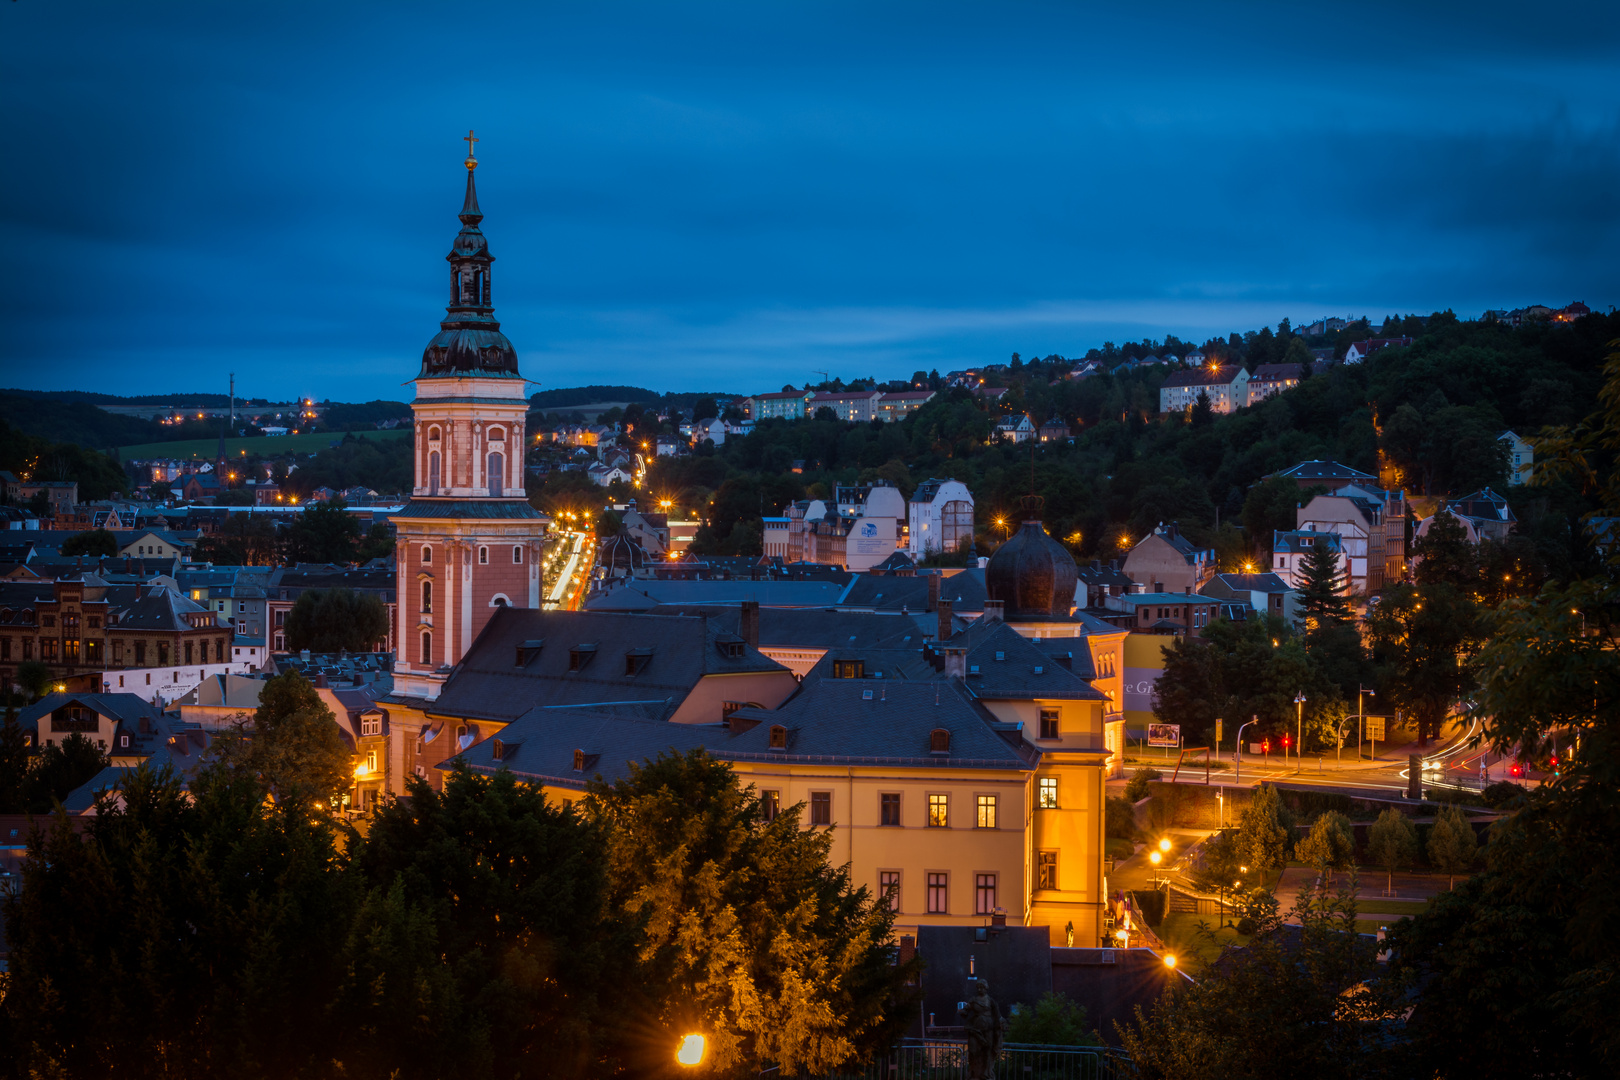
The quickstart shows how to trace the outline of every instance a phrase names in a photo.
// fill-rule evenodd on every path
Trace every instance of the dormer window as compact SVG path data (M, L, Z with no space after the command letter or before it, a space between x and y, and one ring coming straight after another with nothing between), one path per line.
M544 643L542 639L532 639L521 642L516 648L516 666L525 667L537 657L539 656Z
M593 643L577 645L570 649L570 660L569 671L573 672L582 671L596 654L597 646Z
M769 737L769 748L775 750L786 750L787 730L784 726L778 724L771 727Z
M626 651L625 659L625 675L634 677L639 674L649 663L653 653L651 648L639 648Z
M930 734L930 753L935 754L949 754L951 734L948 729L936 728Z
M499 761L505 757L507 749L506 745L502 739L498 738L491 739L491 748L492 760Z
M838 679L860 679L864 677L864 660L835 660L833 664L833 678Z
M733 636L726 636L717 639L717 644L723 656L729 659L742 659L745 654L745 643L741 638Z
M573 771L582 774L585 768L586 753L581 749L575 749L573 759Z

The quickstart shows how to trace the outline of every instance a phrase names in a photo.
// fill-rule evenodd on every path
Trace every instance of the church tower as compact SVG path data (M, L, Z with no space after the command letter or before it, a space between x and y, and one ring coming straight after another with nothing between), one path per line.
M541 607L540 545L543 517L527 503L524 488L526 381L519 373L516 352L493 315L490 251L482 231L474 180L476 140L469 131L468 176L460 229L449 255L449 303L440 331L426 347L414 386L414 486L410 502L396 515L397 621L396 695L435 699L446 677L499 606Z

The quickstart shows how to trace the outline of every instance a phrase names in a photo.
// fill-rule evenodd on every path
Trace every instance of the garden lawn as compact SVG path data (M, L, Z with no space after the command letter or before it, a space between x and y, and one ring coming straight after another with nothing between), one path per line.
M1167 913L1155 931L1171 953L1177 957L1178 964L1194 974L1216 959L1224 946L1231 944L1246 945L1250 939L1229 927L1216 928L1220 918L1213 914L1201 914L1186 912ZM1214 932L1212 938L1201 934L1198 927L1202 921Z

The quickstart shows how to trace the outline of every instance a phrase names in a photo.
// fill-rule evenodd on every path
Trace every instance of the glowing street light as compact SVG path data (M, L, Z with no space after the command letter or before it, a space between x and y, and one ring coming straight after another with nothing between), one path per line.
M1166 853L1170 851L1172 845L1170 838L1164 838L1159 841L1158 847L1160 851Z
M1151 864L1156 867L1159 866L1162 861L1162 856L1161 852L1157 850L1151 851L1149 856Z
M694 1068L702 1063L706 1049L706 1038L700 1034L687 1034L682 1039L676 1055L677 1062L681 1065Z
M1173 969L1176 967L1176 957L1172 954L1167 954L1164 958L1164 963L1166 967Z

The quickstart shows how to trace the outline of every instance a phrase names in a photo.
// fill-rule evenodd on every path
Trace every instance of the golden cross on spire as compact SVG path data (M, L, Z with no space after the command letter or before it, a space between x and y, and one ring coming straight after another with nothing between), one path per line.
M472 129L469 129L469 134L462 139L467 142L469 147L469 152L465 163L468 170L473 170L477 164L477 160L475 154L475 143L479 140L475 137Z

